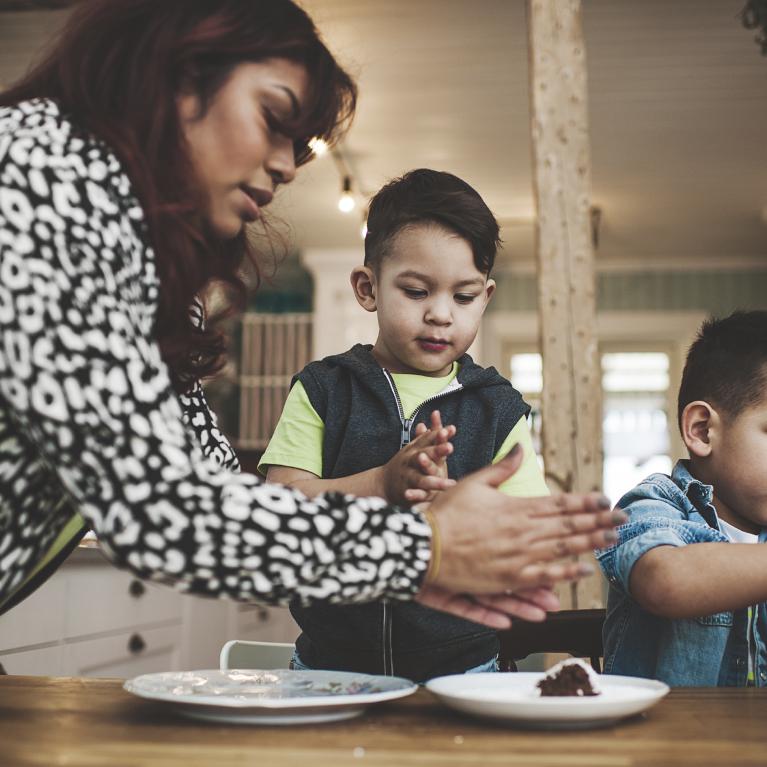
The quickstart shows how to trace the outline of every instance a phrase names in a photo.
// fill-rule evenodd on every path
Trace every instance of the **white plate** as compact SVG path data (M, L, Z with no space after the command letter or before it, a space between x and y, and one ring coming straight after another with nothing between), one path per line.
M195 718L235 723L278 724L301 724L343 720L361 714L368 705L407 696L416 691L417 685L403 678L330 671L256 670L201 670L182 672L167 672L142 675L124 682L124 690L146 699L169 702L179 712Z
M532 728L581 728L605 726L647 710L669 692L669 686L657 681L631 677L606 675L599 675L600 695L584 697L540 697L536 685L544 673L490 673L445 676L430 680L425 686L445 705L462 712Z

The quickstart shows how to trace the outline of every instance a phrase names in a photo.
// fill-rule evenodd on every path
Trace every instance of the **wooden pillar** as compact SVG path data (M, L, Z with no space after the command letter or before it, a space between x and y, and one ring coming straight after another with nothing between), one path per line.
M547 481L554 491L584 491L602 488L601 409L601 375L596 333L595 272L590 219L590 162L587 105L587 80L580 0L528 0L530 79L534 193L537 207L537 254L541 352L543 357L543 455ZM559 594L564 606L580 609L603 605L600 575L575 585L563 587Z

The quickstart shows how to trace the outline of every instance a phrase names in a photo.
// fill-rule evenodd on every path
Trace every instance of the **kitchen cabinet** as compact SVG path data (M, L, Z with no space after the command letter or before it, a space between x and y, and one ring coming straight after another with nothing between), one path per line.
M293 642L299 632L287 609L265 607L222 600L203 599L182 594L174 589L137 580L130 573L113 568L96 548L78 548L51 578L26 600L0 618L0 663L8 673L29 675L127 677L155 671L218 667L218 658L222 645L230 639Z
M63 648L62 665L66 676L91 677L132 677L138 674L180 669L180 648L178 627L170 626L156 628L142 629L117 635L77 641L65 644ZM13 672L12 658L8 657L8 672Z

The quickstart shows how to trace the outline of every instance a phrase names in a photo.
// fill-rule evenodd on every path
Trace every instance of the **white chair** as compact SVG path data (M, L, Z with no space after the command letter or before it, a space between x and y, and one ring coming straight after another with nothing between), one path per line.
M289 668L290 661L294 650L294 644L237 640L231 640L224 645L220 654L220 670L224 671L232 669L261 669L268 670Z

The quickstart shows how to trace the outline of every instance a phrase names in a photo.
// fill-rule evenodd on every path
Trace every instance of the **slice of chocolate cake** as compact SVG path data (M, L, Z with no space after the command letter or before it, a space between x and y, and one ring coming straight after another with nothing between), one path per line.
M552 667L542 679L537 684L541 696L595 696L601 694L597 681L597 676L591 668L580 659L568 659Z

